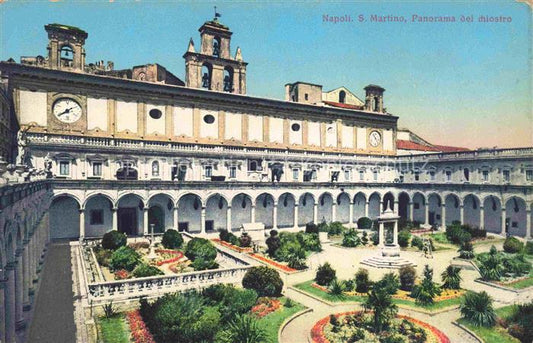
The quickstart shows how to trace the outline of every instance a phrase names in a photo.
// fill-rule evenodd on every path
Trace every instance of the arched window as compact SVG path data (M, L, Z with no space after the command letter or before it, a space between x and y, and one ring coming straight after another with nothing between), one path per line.
M345 103L346 92L343 90L339 92L339 103Z
M214 37L213 42L213 56L218 57L220 57L220 52L221 42L219 37Z
M73 50L70 46L66 45L62 47L60 52L61 54L61 59L68 60L72 60L73 58Z
M233 69L230 67L225 67L224 70L224 79L223 77L224 85L224 91L232 93L233 91Z
M153 161L152 164L152 176L154 177L158 177L159 175L159 162L157 161Z
M470 173L468 168L464 168L463 173L464 173L464 177L465 181L469 181L470 177Z
M202 67L202 87L207 89L211 89L211 72L212 70L211 65L207 64L204 64Z
M380 98L376 97L374 99L374 111L377 112L379 111L379 99Z

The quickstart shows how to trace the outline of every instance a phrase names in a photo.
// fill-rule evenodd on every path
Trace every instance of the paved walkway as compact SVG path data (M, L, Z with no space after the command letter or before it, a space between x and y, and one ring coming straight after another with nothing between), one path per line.
M46 256L43 271L41 272L42 278L40 288L37 297L34 315L29 331L27 342L36 343L76 343L76 328L74 320L74 308L73 301L71 251L68 243L56 243L50 245Z

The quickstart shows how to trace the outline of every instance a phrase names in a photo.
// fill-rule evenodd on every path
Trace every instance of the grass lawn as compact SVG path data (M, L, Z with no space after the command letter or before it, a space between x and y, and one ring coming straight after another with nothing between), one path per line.
M266 330L269 337L268 341L273 343L278 342L278 332L283 321L294 314L306 308L299 303L293 302L293 306L289 307L285 306L287 298L283 298L282 301L283 306L282 309L269 314L259 320L260 325Z
M129 331L126 324L124 314L118 314L114 316L109 318L102 317L98 319L100 335L100 337L104 343L129 343Z
M507 333L506 330L501 327L497 326L491 328L479 327L474 326L470 322L465 319L459 319L458 322L474 332L487 343L519 343L520 341ZM509 317L513 312L515 305L511 305L509 306L503 307L496 310L497 317L505 318Z
M342 297L332 295L328 293L316 288L312 286L313 280L311 280L294 286L297 288L327 301L332 302L364 302L367 297L365 296L352 296L346 295ZM462 297L453 298L445 300L426 306L416 304L415 300L409 301L411 300L397 299L393 298L393 301L395 304L407 306L420 309L425 309L430 311L435 310L440 310L444 308L452 306L459 305L461 302Z

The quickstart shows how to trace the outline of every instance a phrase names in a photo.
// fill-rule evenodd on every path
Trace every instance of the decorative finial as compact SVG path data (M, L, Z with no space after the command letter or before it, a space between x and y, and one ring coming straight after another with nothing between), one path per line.
M191 37L189 42L188 49L187 51L189 52L193 52L194 54L195 50L194 43L192 37Z
M242 61L243 60L242 55L242 53L240 47L238 47L236 52L235 59L235 60L240 61Z
M221 14L217 12L217 8L218 7L214 6L214 13L215 11L214 20L217 21L219 20L217 19L221 17Z

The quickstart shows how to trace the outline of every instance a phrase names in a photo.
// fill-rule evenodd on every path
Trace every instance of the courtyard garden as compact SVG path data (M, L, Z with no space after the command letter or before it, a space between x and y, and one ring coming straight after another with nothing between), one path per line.
M102 317L98 319L99 335L105 343L121 342L146 343L155 342L159 343L176 342L190 343L203 342L231 343L238 342L276 342L279 329L285 319L304 309L303 306L281 295L283 283L277 271L261 265L250 269L243 279L243 288L237 288L231 285L219 284L210 286L200 291L190 291L183 293L168 294L156 300L149 301L141 299L138 308L122 313L114 313L107 305Z
M187 272L219 268L217 260L217 251L214 245L208 240L201 238L192 238L186 244L180 233L174 230L167 230L163 235L160 243L155 243L152 251L148 242L144 241L133 242L128 244L127 238L123 233L116 231L111 231L105 234L100 242L93 246L89 247L97 261L99 269L105 281L164 275L172 275Z

